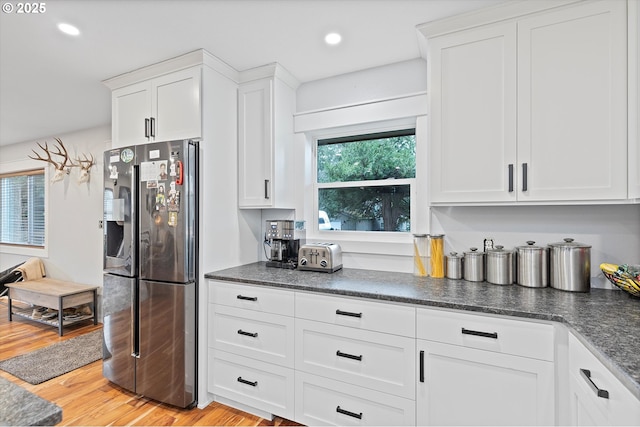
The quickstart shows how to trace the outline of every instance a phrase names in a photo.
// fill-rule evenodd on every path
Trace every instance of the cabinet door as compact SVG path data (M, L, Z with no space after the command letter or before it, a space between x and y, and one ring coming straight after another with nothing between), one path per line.
M273 173L272 169L273 159L273 146L272 142L273 128L273 110L272 106L273 92L273 79L265 79L241 85L238 92L238 112L239 128L238 132L239 180L239 207L272 207L272 197Z
M201 134L201 69L198 67L173 73L154 79L152 86L152 110L148 113L154 120L153 138L157 141L164 141L193 138L199 138Z
M535 201L552 200L592 200L625 199L627 195L627 122L626 1L602 1L583 4L518 21L518 172L520 179L518 199Z
M595 355L582 344L576 336L569 334L569 380L571 425L640 425L640 402L613 374L606 366L597 359Z
M422 340L418 340L417 425L551 425L555 423L554 404L554 363L549 362Z
M429 78L431 125L431 149L430 154L431 202L478 202L515 200L514 181L510 184L510 165L514 166L516 158L516 92L516 23L508 23L473 29L439 37L429 41Z
M151 106L151 82L142 82L114 90L112 93L112 146L115 148L146 143L150 140L145 134L145 119L149 118Z

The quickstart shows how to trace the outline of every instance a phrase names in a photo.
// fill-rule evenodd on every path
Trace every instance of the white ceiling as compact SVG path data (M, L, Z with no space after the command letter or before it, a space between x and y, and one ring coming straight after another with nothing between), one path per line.
M46 12L39 14L0 13L0 145L34 140L110 123L110 95L102 80L154 63L198 49L203 48L240 71L277 61L302 82L310 81L377 66L420 57L415 25L501 2L505 0L183 0L104 0L80 1L46 0ZM55 28L60 21L78 26L82 34L75 38L63 34ZM335 47L325 46L323 38L328 31L340 31L344 42Z

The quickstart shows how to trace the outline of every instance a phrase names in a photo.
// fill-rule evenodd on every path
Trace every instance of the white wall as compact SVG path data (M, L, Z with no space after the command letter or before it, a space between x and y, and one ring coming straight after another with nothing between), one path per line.
M46 182L48 193L47 232L48 231L47 254L42 257L48 277L92 285L102 286L102 231L99 227L99 221L102 220L103 202L102 184L103 152L110 146L111 136L111 126L104 126L41 139L40 143L47 141L51 147L54 142L54 137L60 138L69 152L73 157L92 154L97 164L92 168L90 182L82 184L77 183L78 171L75 167L62 181L54 183ZM45 163L28 159L27 155L33 155L32 149L39 149L34 141L0 147L0 167L3 172L42 167ZM30 254L17 254L15 249L5 246L0 253L0 271L29 259Z
M592 245L591 255L592 267L592 287L610 287L598 268L601 262L640 264L640 205L585 205L581 206L505 206L483 207L439 207L430 209L430 233L445 233L445 251L463 252L473 246L481 248L484 237L490 237L507 248L525 244L527 240L533 240L542 245L561 241L565 237L573 237L576 241ZM297 101L299 113L316 110L329 110L357 103L377 102L386 98L398 97L426 90L426 61L414 60L307 83L300 86ZM346 267L408 272L412 272L411 248L400 248L396 245L388 245L388 256L380 252L385 250L384 245L375 244L377 250L361 250L347 251L342 259ZM416 198L427 198L428 171L426 180L419 180ZM297 160L303 164L306 158L309 163L309 151L298 148ZM297 193L309 199L309 185L299 184ZM417 159L418 173L427 168L426 159L423 155ZM310 179L303 172L297 172L301 182ZM296 140L299 146L305 143L305 138L301 136ZM359 241L359 247L367 244Z

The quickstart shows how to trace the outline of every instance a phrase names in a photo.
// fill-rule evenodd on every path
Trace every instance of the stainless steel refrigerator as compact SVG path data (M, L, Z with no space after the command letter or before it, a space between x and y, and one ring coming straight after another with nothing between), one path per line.
M196 403L196 361L197 278L198 144L189 140L163 142L113 149L104 153L104 274L102 307L104 318L103 375L112 382L126 389L159 401L181 407L189 407Z

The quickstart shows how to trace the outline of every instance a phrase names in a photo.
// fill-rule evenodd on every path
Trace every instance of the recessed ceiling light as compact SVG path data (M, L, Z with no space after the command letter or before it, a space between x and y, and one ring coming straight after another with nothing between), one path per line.
M340 43L342 39L342 37L339 33L331 32L333 33L328 33L325 37L325 42L330 45L336 45Z
M58 29L64 33L69 35L76 36L80 34L80 32L78 28L72 25L65 23L61 23L59 24L58 25Z

